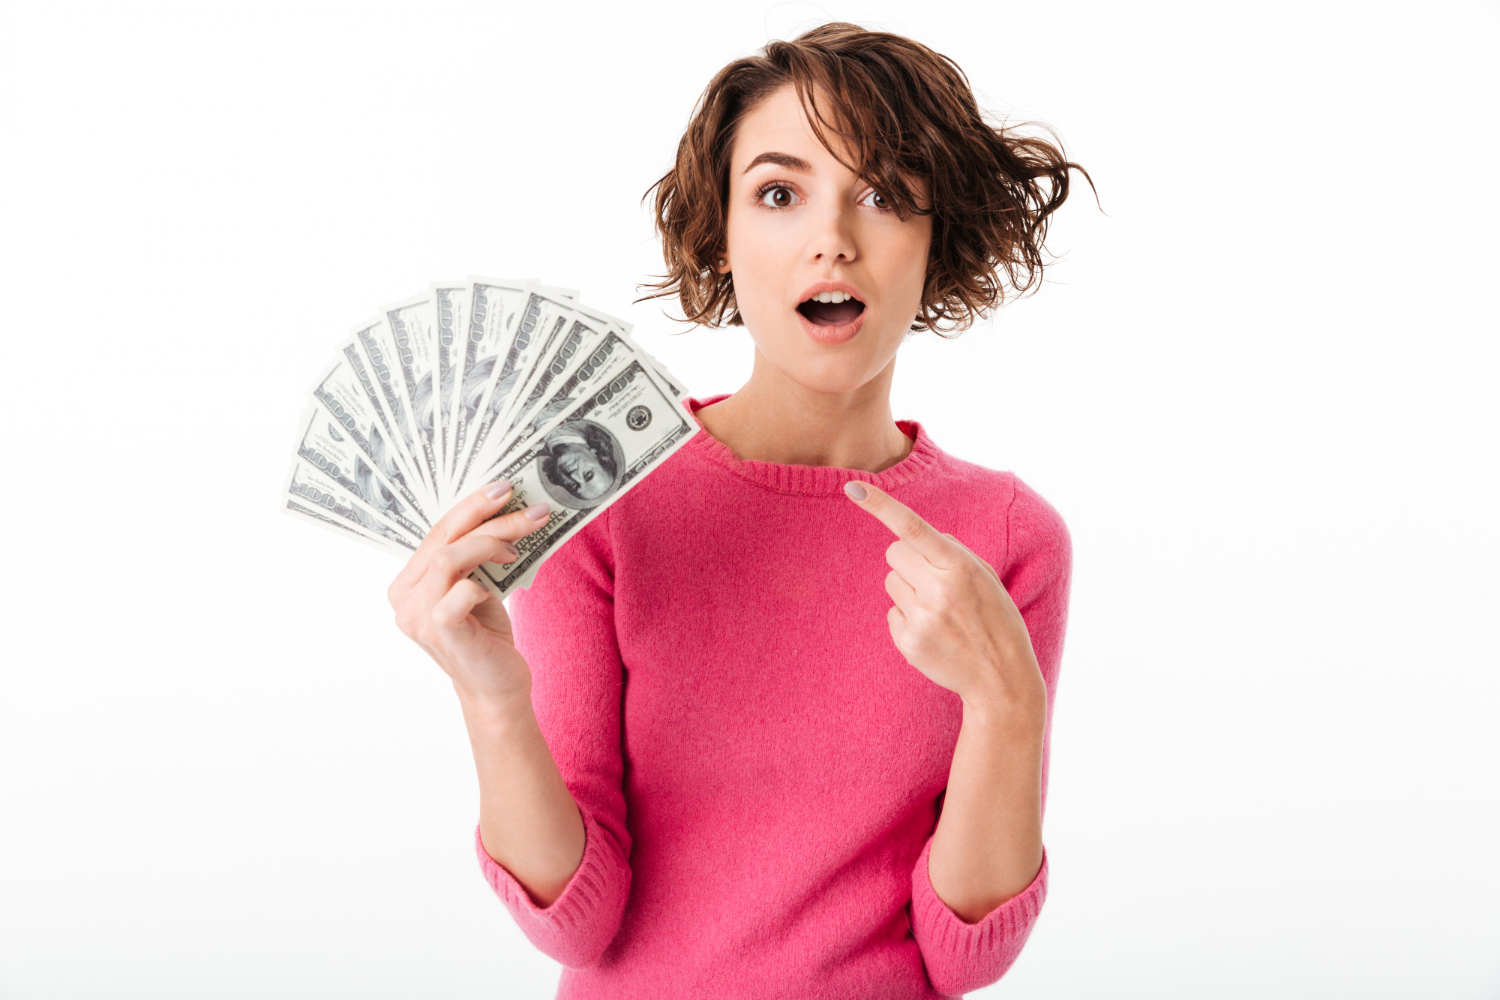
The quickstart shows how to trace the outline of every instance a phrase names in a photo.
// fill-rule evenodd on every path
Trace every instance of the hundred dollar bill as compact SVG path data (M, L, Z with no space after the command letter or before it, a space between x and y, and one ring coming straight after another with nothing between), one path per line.
M382 332L394 346L398 387L411 422L416 445L413 457L435 495L434 500L441 506L446 479L440 474L436 436L437 421L434 376L436 365L436 332L433 326L434 313L431 293L427 292L407 298L381 309L385 328Z
M551 385L551 395L546 401L522 417L523 423L508 436L509 444L507 450L493 460L481 477L477 477L475 483L493 481L495 469L506 463L512 452L532 439L540 429L584 396L591 395L595 389L625 363L637 356L618 330L606 330L603 336L574 356L571 363L561 374L561 379Z
M554 300L566 300L568 305L577 308L579 293L577 289L541 284L534 279L513 279L516 284L525 284L527 292L535 291ZM495 381L488 381L482 388L475 406L477 411L470 421L463 453L456 457L461 460L470 452L473 439L473 429L479 422L483 414L497 404L492 398ZM503 365L503 355L509 351L509 340L501 344L502 356L498 365L485 369L487 379L499 379ZM507 312L506 337L514 337L517 327L511 320L512 314ZM486 279L470 276L470 282L480 282L501 286L506 284L505 280ZM458 461L449 468L454 484L460 482ZM493 445L494 434L492 428L485 435ZM518 309L513 315L518 321L521 314Z
M327 412L371 462L407 505L426 514L431 510L419 496L413 475L403 462L384 416L374 396L376 391L362 355L351 341L342 345L335 361L313 385L311 395Z
M359 450L349 435L341 433L332 418L317 403L311 403L300 420L300 430L296 454L317 470L363 502L367 507L416 538L422 538L431 527L417 510L408 507Z
M350 523L335 516L323 512L321 508L304 504L293 498L287 498L282 508L283 512L298 519L305 520L345 537L351 537L380 550L398 556L409 557L412 551L404 545L399 545L379 536L367 534Z
M574 368L604 339L609 330L609 326L584 317L572 321L563 335L555 339L523 390L524 396L505 419L506 425L505 431L497 436L507 450L517 442L517 428L526 426L530 418L556 388L558 381Z
M677 383L664 366L637 341L632 339L633 325L627 321L598 311L587 305L581 304L575 308L581 313L598 323L613 327L623 340L645 360L653 375L660 384L680 400L685 399L687 394L685 389Z
M528 585L542 561L581 527L625 493L633 483L685 444L697 430L674 398L658 386L640 358L631 358L579 405L563 413L501 467L494 479L509 478L515 492L501 513L548 501L553 510L544 526L515 542L521 557L509 565L484 563L473 576L501 599L517 586Z
M489 481L489 473L507 460L510 451L527 441L560 412L573 405L574 400L593 393L601 383L612 377L612 370L631 357L642 360L654 381L676 400L686 414L685 391L672 381L671 376L652 364L650 356L622 330L606 330L605 336L575 358L575 363L554 382L555 390L547 402L533 409L511 433L510 449L496 461L479 481Z
M577 312L593 321L601 326L613 326L627 335L633 330L633 324L596 309L590 305L578 302L575 306Z
M551 360L559 346L570 340L576 345L582 342L598 339L605 327L582 315L575 310L554 326L532 359L528 370L519 378L502 415L497 419L486 454L489 459L509 445L508 435L524 408L535 400L532 394L537 382L545 377ZM481 465L477 452L474 467Z
M367 363L367 371L372 380L378 407L383 411L386 425L398 447L404 449L403 455L413 475L413 485L419 487L428 500L430 510L438 506L435 485L427 481L418 456L419 452L405 399L399 385L398 362L382 316L355 327L353 338Z
M627 329L624 339L643 357L663 386L680 401L686 398L686 390L674 382L671 376L659 362L637 342L629 338Z
M565 336L563 331L572 327L571 322L565 326L554 326L553 332L531 362L530 370L517 381L518 388L510 393L510 401L488 438L487 451L491 459L500 450L508 450L514 442L510 435L516 424L520 411L530 396L531 390L547 365L549 359ZM541 291L552 296L568 300L567 305L574 310L574 320L592 325L594 331L602 330L615 320L581 304L578 290L545 285L540 285ZM471 463L471 471L487 463L477 460ZM497 430L505 427L503 433Z
M436 413L437 425L435 436L439 450L438 457L444 483L452 483L452 403L463 336L467 328L468 302L468 281L431 282L430 291L433 303L433 326L435 333L436 362L435 379L437 387ZM452 497L439 497L440 506L447 506Z
M686 391L676 383L664 367L638 342L632 339L633 324L597 310L585 304L579 304L575 309L600 324L614 326L625 341L644 358L661 385L680 399L686 397Z
M455 367L455 389L452 418L451 479L458 480L472 439L471 428L479 413L481 404L487 401L487 390L500 354L505 350L519 310L529 292L537 288L535 281L476 278L468 279L468 302L467 329L461 354Z
M602 325L613 326L618 334L644 359L659 383L671 393L681 399L686 398L686 390L676 383L668 371L639 342L632 339L633 325L627 321L599 311L585 304L580 304L575 307L578 312Z
M420 538L413 538L366 507L348 493L336 482L300 458L294 458L285 489L286 494L303 504L315 508L324 515L333 517L352 529L412 551L420 544Z
M519 388L547 347L575 316L571 301L534 289L529 291L503 352L497 362L473 426L471 443L457 477L461 483L467 478L473 466L491 455L487 447L491 431L501 429L500 421L509 411Z

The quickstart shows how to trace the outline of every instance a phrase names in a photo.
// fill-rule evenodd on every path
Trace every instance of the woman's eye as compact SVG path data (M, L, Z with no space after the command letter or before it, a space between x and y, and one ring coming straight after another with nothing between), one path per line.
M759 196L759 200L768 207L775 208L783 208L788 207L792 204L792 200L795 196L789 188L778 185L773 185L762 190ZM766 203L769 197L770 203Z
M891 207L884 196L877 191L872 191L860 202L863 204L870 204L872 198L876 202L870 206L882 210L886 210Z

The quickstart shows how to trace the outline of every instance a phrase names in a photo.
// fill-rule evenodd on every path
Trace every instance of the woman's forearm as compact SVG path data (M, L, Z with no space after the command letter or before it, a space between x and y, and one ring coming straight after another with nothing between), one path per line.
M1045 719L1024 718L996 709L964 702L963 720L953 759L943 806L929 855L929 878L936 895L963 920L974 924L1003 903L1023 892L1033 882L1042 862L1041 760Z
M542 735L528 692L498 704L459 696L474 755L480 791L480 836L486 852L522 884L538 906L550 906L562 893L581 863L585 846L585 831L581 815Z

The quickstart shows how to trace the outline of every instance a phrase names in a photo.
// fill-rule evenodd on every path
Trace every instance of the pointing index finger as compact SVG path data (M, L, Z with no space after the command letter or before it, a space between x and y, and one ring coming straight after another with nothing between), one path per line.
M911 509L868 482L851 480L844 487L846 495L888 527L900 539L909 543L935 566L946 567L952 562L952 543Z

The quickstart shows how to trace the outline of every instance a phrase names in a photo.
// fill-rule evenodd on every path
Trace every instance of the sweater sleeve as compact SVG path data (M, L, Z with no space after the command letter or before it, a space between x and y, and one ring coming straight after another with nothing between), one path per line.
M529 940L544 953L565 966L579 969L597 962L619 930L631 883L631 838L626 825L621 718L624 676L614 628L612 560L606 509L551 555L529 589L514 591L507 601L518 648L532 672L532 701L540 729L583 819L586 843L581 863L559 898L547 907L540 907L516 878L486 853L476 828L476 848L483 874Z
M1017 478L1007 518L1006 553L1000 572L1003 583L1024 618L1046 686L1048 712L1044 729L1041 774L1041 808L1045 816L1053 714L1070 594L1072 554L1070 535L1062 518L1051 505ZM1046 898L1049 868L1045 846L1039 870L1027 888L971 925L962 919L937 896L931 885L928 864L933 839L930 834L913 870L912 925L932 986L945 995L958 996L998 981L1019 956Z

